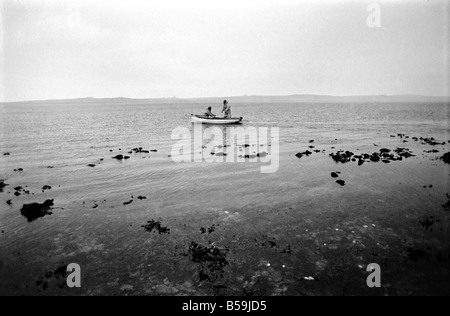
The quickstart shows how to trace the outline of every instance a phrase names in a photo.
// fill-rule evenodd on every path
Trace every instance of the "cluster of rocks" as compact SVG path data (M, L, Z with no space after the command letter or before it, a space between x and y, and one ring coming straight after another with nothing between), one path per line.
M213 244L205 246L197 243L198 242L191 242L185 255L190 256L192 261L201 264L199 272L200 281L208 280L207 281L213 282L222 277L223 277L223 269L229 264L226 258L227 252L230 250L227 248L221 248L217 247Z
M14 193L15 196L20 196L22 194L30 195L30 191L25 189L21 186L18 186L14 188L15 192Z
M422 144L427 144L433 146L440 145L444 145L447 143L443 142L437 142L433 137L427 138L420 137L419 139L416 138L415 140L421 140Z
M331 172L331 177L333 178L337 178L340 176L338 175L342 173L338 171L336 172ZM335 183L341 184L339 185L343 186L345 185L345 181L340 179L339 179L335 181L337 182Z
M21 168L17 168L17 169L12 170L15 172L21 172L25 169Z
M131 204L134 200L133 201L134 197L135 196L131 195L131 200L124 202L123 201L123 205L127 205ZM147 199L147 197L145 196L138 196L137 199L142 200Z
M53 199L49 199L42 203L38 203L24 204L20 212L23 216L27 218L28 222L31 222L41 217L52 214L51 209L51 208L54 204L54 200Z
M408 158L414 156L410 150L406 148L397 148L392 151L386 148L381 148L378 152L370 153L372 154L367 153L356 155L352 152L348 151L339 151L335 153L331 153L329 156L337 163L346 163L351 161L354 162L358 161L358 165L361 165L366 162L377 162L381 161L385 163L389 163L390 161L394 161L403 160L403 158Z
M445 140L444 142L439 142L433 137L411 137L411 139L415 141L420 141L422 145L423 143L424 145L427 144L433 146L440 145L444 145L446 144ZM408 142L405 140L410 138L410 136L409 136L402 133L398 133L397 136L403 139L403 142ZM392 137L397 137L394 135L389 135Z
M170 234L170 230L168 227L162 226L160 221L156 221L152 219L152 220L149 221L148 220L146 225L142 225L141 227L142 227L149 232L155 231L159 233L157 234Z
M418 220L418 223L424 228L427 230L433 231L433 226L436 222L437 223L441 222L441 219L439 217L435 216L427 216Z
M202 234L203 234L207 232L209 233L207 234L210 234L215 231L216 227L215 224L212 224L212 226L207 228L203 227L200 228L201 235Z
M130 154L134 153L132 152L137 153L148 153L151 151L145 150L144 151L143 147L139 147L137 148L132 148L131 151L127 152Z

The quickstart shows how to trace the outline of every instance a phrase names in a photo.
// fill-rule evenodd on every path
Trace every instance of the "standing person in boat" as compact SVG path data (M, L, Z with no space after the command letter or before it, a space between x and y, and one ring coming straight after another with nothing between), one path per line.
M229 105L228 106L228 102L229 101L225 100L223 102L223 107L222 111L224 114L224 118L231 118L231 109Z
M213 118L216 116L211 112L212 108L210 107L208 107L206 113L205 111L205 116L210 117L208 118Z

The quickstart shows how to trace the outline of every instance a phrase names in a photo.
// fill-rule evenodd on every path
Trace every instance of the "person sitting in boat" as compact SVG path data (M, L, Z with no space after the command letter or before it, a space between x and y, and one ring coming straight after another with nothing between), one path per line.
M216 116L211 112L212 108L210 107L208 107L206 113L205 111L205 116L212 118L213 118Z
M231 118L231 109L229 105L228 106L228 102L229 101L225 100L223 102L223 107L222 111L224 114L224 118Z

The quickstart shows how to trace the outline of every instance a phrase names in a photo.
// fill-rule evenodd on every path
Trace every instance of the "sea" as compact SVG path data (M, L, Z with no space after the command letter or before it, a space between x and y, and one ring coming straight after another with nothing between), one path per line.
M224 142L211 150L210 140L203 138L182 161L178 157L181 130L192 144L196 127L190 120L192 114L202 114L211 105L213 113L220 114L221 104L192 103L154 104L133 102L117 104L98 99L94 102L25 102L0 104L0 191L0 294L5 295L271 295L450 295L450 196L448 159L444 156L449 150L449 103L230 103L233 117L244 117L237 133L250 130L258 132L255 139L250 137L235 141L228 136L238 126L200 126L201 136L214 131L223 136ZM367 265L377 263L381 270L381 287L369 287ZM77 263L81 272L81 286L70 287L66 281L72 271L66 266ZM31 215L27 210L50 199L53 206ZM333 156L351 151L350 161L333 160ZM386 153L386 159L373 161L363 156ZM270 172L262 172L262 166L273 166ZM117 160L118 154L130 158ZM201 159L191 159L197 152Z

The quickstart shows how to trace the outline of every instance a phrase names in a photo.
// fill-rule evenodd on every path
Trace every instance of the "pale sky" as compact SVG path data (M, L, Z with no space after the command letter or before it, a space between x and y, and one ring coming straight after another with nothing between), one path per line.
M309 94L341 95L415 94L449 96L449 30L450 2L446 0L371 1L357 0L310 0L254 0L165 0L157 1L141 0L105 1L1 0L0 46L0 102L9 101L87 97L192 97L215 96ZM381 27L369 28L367 22L369 3L379 3Z

